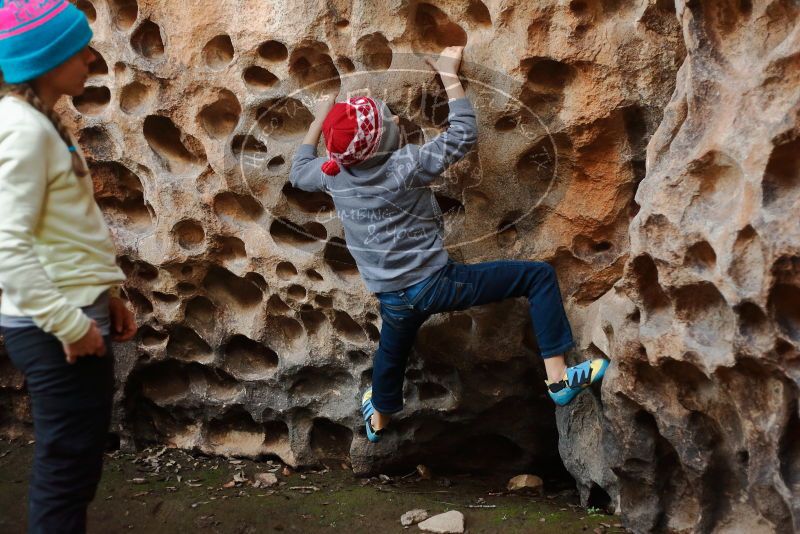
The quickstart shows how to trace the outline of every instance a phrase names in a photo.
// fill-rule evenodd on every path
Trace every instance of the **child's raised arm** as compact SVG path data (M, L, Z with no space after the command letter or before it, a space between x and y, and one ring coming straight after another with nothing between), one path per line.
M457 74L459 69L463 47L446 47L436 62L426 58L426 62L438 72L448 94L450 110L448 118L449 125L446 131L420 147L417 180L423 184L427 184L443 173L450 165L460 160L470 150L477 140L477 124L475 114L471 104L465 97L465 93Z
M336 95L324 95L317 101L314 111L314 118L300 146L295 152L290 173L290 181L293 186L306 191L325 191L322 175L321 166L327 158L317 157L316 149L322 130L322 123L335 102Z

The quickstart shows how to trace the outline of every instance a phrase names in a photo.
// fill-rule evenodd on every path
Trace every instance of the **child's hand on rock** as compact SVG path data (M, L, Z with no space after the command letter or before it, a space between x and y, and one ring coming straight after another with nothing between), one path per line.
M335 103L335 101L337 94L326 94L318 97L315 104L313 113L316 121L318 122L322 122L330 111Z
M426 57L425 60L429 65L441 75L446 76L453 76L457 75L460 65L464 46L451 46L445 48L441 53L439 57L436 61Z

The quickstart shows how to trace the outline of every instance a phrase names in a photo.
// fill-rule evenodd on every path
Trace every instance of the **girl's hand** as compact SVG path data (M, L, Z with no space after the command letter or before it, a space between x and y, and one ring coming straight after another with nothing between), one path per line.
M460 67L464 46L451 46L445 48L441 53L438 59L434 61L430 58L426 57L425 60L433 69L441 75L448 76L456 76Z
M93 355L104 356L106 352L105 343L95 320L91 320L91 325L89 331L80 339L73 343L63 345L66 356L66 361L70 364L74 364L79 357Z
M109 308L113 330L112 335L113 342L122 342L127 341L133 338L137 331L134 315L127 307L122 299L116 297L112 297L109 302Z
M320 123L323 121L334 105L337 94L323 94L325 95L320 95L316 101L314 108L314 116L316 121Z

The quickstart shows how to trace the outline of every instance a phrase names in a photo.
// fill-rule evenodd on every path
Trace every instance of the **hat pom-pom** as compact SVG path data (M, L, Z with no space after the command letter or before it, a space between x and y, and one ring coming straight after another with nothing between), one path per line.
M333 176L337 175L340 171L340 168L336 161L330 159L322 164L321 169L326 175Z

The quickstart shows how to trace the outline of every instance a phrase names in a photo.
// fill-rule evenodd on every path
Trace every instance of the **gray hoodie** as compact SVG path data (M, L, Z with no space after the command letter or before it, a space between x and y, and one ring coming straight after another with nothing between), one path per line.
M342 221L347 246L369 291L376 293L401 289L422 280L445 266L449 256L443 245L444 227L440 208L429 185L452 164L464 157L477 140L476 117L471 103L464 97L449 102L449 125L446 131L423 145L408 144L393 150L386 143L396 143L397 135L388 131L392 126L387 126L387 135L382 135L378 154L357 166L345 167L335 176L328 176L321 171L321 166L327 159L316 155L316 145L301 144L294 155L289 179L293 186L306 191L324 191L332 196L337 216Z

